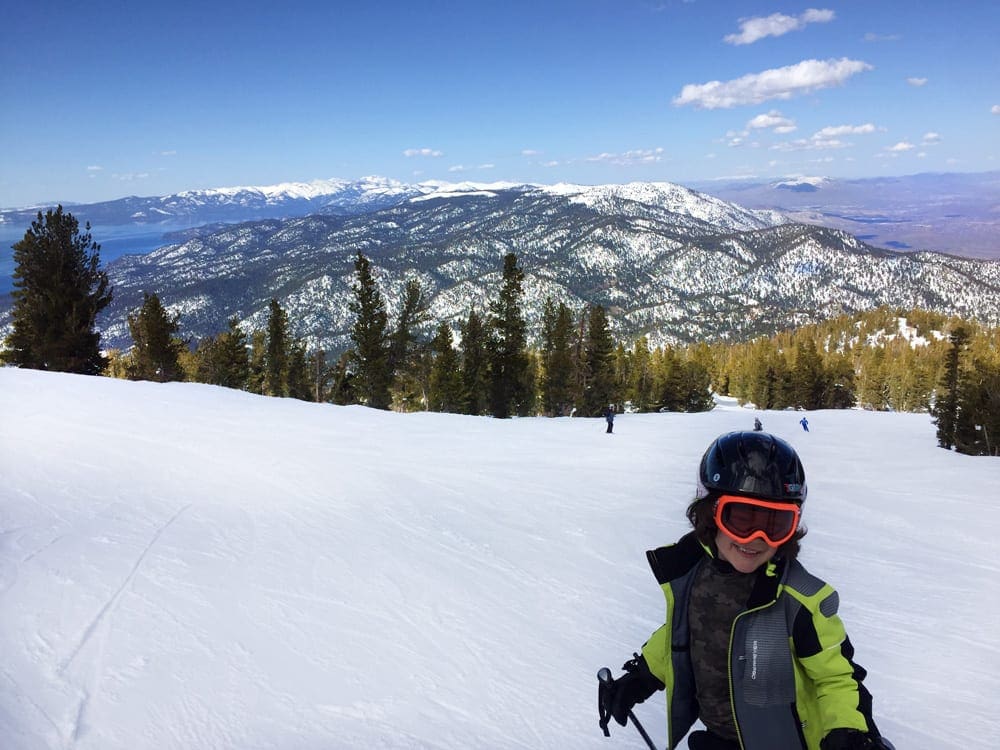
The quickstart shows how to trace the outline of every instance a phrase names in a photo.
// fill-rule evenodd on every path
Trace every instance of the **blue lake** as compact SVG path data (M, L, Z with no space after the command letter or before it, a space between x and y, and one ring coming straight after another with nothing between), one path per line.
M164 240L164 234L186 228L182 226L160 225L154 228L147 226L126 225L119 226L91 227L92 238L100 245L101 268L106 268L110 262L124 255L135 254L145 254L170 242ZM0 295L6 294L12 291L14 266L12 245L22 239L30 226L15 227L7 225L0 225Z

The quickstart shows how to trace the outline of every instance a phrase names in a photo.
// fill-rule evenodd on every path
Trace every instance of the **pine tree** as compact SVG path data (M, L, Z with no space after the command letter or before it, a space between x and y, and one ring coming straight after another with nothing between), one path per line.
M614 399L615 395L614 380L614 343L609 328L605 308L600 305L592 305L589 312L587 334L584 349L584 361L586 369L587 388L583 396L583 415L588 416L599 416Z
M246 389L249 376L249 351L246 335L241 328L239 319L234 316L228 322L228 330L222 333L217 339L215 356L217 363L218 379L217 384L227 387L239 389Z
M955 446L957 451L969 455L1000 455L1000 368L987 359L976 358L971 366L959 380L958 410L955 427Z
M100 270L100 245L93 241L88 222L83 235L79 233L79 221L59 205L55 211L39 212L22 239L13 244L14 280L12 319L12 331L6 339L2 360L20 367L85 374L99 374L106 364L99 347L100 335L95 329L97 315L111 302L112 293L106 273Z
M394 374L401 370L405 370L416 339L415 330L424 324L427 318L427 303L418 279L410 279L405 284L402 304L398 318L389 340L389 369Z
M308 356L309 375L312 391L312 400L317 403L325 402L330 383L333 376L333 369L328 364L325 351L321 349L316 349Z
M955 435L958 416L961 358L969 340L969 332L965 326L959 325L954 327L949 335L950 347L946 356L944 372L938 391L933 412L937 426L937 437L939 446L950 450L955 444Z
M657 380L659 396L658 403L659 410L663 410L680 412L684 410L685 397L684 393L686 388L682 366L683 362L673 347L668 346L657 352L656 363Z
M868 347L859 355L860 371L857 393L859 403L865 408L877 411L882 411L888 409L890 396L886 376L885 349L881 347Z
M432 411L458 413L465 402L459 356L453 345L453 335L450 327L447 323L441 322L431 346L434 356L431 372L428 399L428 408Z
M196 383L218 384L220 377L217 351L218 347L218 337L207 336L199 341L194 352L194 361L193 378Z
M389 340L388 367L391 379L391 393L393 408L402 411L413 411L426 408L432 357L428 342L420 338L417 332L427 321L427 303L418 279L411 279L406 282L399 314Z
M544 412L552 416L564 416L570 413L574 403L573 384L574 371L573 360L573 321L571 312L565 304L561 302L556 307L549 298L543 313L542 352L542 407Z
M465 399L461 411L466 414L475 415L485 414L489 404L489 387L490 383L489 368L488 333L482 319L475 309L471 309L468 317L462 328L461 354L462 364L462 382Z
M652 357L649 347L647 338L644 336L637 339L633 347L633 362L629 387L629 397L633 404L634 408L641 412L652 410L657 398L654 393L654 375L652 365Z
M265 395L266 357L267 349L266 332L262 330L255 330L252 335L251 340L249 362L249 376L247 382L247 390L253 393Z
M552 416L551 401L549 394L549 380L553 343L553 339L556 317L556 306L550 295L543 301L541 321L541 353L543 371L541 387L542 391L542 408L546 414Z
M354 375L351 369L354 354L350 351L345 351L338 359L331 370L330 399L334 404L343 405L358 403L358 395L355 390Z
M506 418L516 413L522 413L526 408L528 394L524 392L526 371L528 364L525 350L526 344L526 326L521 305L523 290L524 273L518 265L516 254L508 253L504 259L502 285L497 299L490 303L490 362L491 384L490 405L491 413L498 418Z
M626 349L622 342L616 344L612 359L613 380L612 395L609 401L618 404L623 404L628 398L629 387L631 382L633 365L633 355L631 351Z
M826 374L824 370L822 361L811 336L804 334L799 336L795 346L795 365L790 371L792 386L792 405L809 410L823 409L826 386Z
M679 368L680 385L679 389L681 410L687 412L699 412L713 410L714 402L711 392L711 377L708 370L699 361L682 361Z
M856 402L854 385L855 375L854 368L849 358L841 354L831 355L825 369L826 375L823 407L833 409L851 409Z
M128 316L127 324L134 343L130 356L129 378L135 380L146 380L160 382L166 382L184 379L179 360L180 352L186 347L186 343L175 336L179 330L179 312L170 317L156 294L144 293L144 302L136 314Z
M287 392L288 397L306 401L312 401L314 389L310 374L310 370L305 343L295 338L290 345L288 355L288 362L286 374Z
M356 318L350 334L354 345L352 359L354 370L353 386L360 400L373 408L388 409L391 402L390 387L392 378L387 330L388 321L383 299L376 285L368 259L359 252L355 263L356 281L352 286L354 299L349 306Z
M433 359L429 344L414 345L407 356L406 366L398 372L394 378L390 392L392 409L401 412L413 412L428 409L428 395Z
M264 363L264 394L271 396L289 396L288 375L290 346L287 314L276 299L272 298L269 303L269 315L267 324L266 351Z
M519 416L537 415L539 399L539 385L541 362L537 351L532 349L526 349L524 353L524 367L521 372L518 388L520 399L517 410Z

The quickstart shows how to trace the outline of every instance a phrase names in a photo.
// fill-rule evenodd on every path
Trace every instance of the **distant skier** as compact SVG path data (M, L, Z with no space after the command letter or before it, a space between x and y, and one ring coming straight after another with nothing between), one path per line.
M606 434L613 434L613 428L615 413L614 405L610 403L605 410L604 414L607 424Z
M626 673L617 679L599 681L599 722L606 735L610 718L624 727L634 706L666 687L668 748L676 748L686 735L690 750L892 750L892 744L881 737L872 715L872 697L863 682L867 672L853 661L854 651L838 613L838 595L830 585L808 573L798 560L804 530L798 522L807 493L805 471L795 450L786 442L765 432L742 431L725 434L713 441L700 461L695 499L686 510L693 529L677 542L648 552L646 557L667 599L666 621L623 667ZM687 734L699 718L704 727Z
M758 431L756 432L762 431L762 424L759 418L755 418L754 423L754 431Z
M800 423L804 431L809 432L808 420L804 416L800 421Z

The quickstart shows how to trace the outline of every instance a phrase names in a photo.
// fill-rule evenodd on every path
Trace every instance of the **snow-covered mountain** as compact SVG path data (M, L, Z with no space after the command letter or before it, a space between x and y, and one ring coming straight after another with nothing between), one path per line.
M269 299L277 298L289 314L294 334L330 352L348 347L354 261L359 250L372 260L392 315L407 279L419 278L430 304L430 326L443 319L457 326L473 306L483 312L498 290L502 255L516 252L526 273L525 306L532 332L537 333L546 296L578 310L590 302L606 306L615 334L624 341L645 333L654 343L743 338L879 305L918 306L1000 323L1000 263L969 260L933 253L900 253L873 248L845 232L792 223L780 212L752 209L666 182L595 186L494 183L424 183L416 187L374 178L357 182L337 181L259 188L190 192L162 200L173 210L202 203L216 206L296 200L322 202L321 209L306 216L191 229L179 243L114 261L107 266L114 288L114 301L100 321L106 346L129 346L126 317L141 305L143 292L156 292L171 310L180 313L183 334L195 339L220 332L234 314L251 330L265 326ZM0 310L0 334L9 322L9 310ZM823 181L802 182L824 189Z
M220 222L240 222L270 218L285 218L323 211L349 213L366 211L394 204L435 188L410 185L382 177L367 177L360 180L329 179L306 182L291 182L268 186L233 187L186 191L166 196L142 197L132 196L111 201L74 206L73 213L81 222L88 221L93 225L139 225L160 224L196 226ZM30 208L0 210L0 223L28 225L40 208Z
M407 279L418 278L429 299L431 323L446 320L457 326L473 306L483 312L499 287L503 254L516 253L525 272L525 306L530 327L537 332L546 296L580 310L588 302L606 306L615 334L623 340L645 333L656 343L743 338L879 305L918 306L1000 323L1000 263L967 260L933 253L904 254L872 248L843 232L784 222L780 214L750 210L665 183L613 186L519 186L474 184L443 186L385 209L350 215L320 215L237 225L144 255L123 258L108 267L116 297L102 322L107 345L128 346L126 316L141 304L143 291L156 292L170 309L180 313L184 334L197 338L220 332L233 314L245 320L248 328L264 328L269 300L276 297L289 314L294 334L330 352L347 347L353 317L349 310L356 254L362 251L373 263L392 315Z

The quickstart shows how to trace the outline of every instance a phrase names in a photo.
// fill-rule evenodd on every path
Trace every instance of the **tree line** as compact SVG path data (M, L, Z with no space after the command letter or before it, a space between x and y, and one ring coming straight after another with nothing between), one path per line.
M112 290L98 258L100 247L61 206L38 217L15 247L13 327L0 358L17 366L157 381L184 380L220 385L266 395L406 411L427 410L506 418L514 415L597 416L610 405L637 411L698 411L713 408L712 391L764 409L854 408L931 412L937 425L939 445L972 454L1000 455L1000 330L926 311L882 308L744 342L652 347L645 336L626 344L614 340L605 307L594 304L575 310L550 298L544 302L539 340L529 343L523 307L524 272L513 253L503 258L500 286L485 310L470 309L454 330L446 321L431 327L424 293L416 278L406 282L394 321L390 321L370 260L358 252L352 286L350 348L336 354L308 348L303 340L292 336L287 312L272 298L265 328L248 333L238 318L229 319L226 330L196 342L180 338L180 315L169 313L155 293L145 293L143 303L127 320L133 346L127 351L101 352L95 317L111 302Z

